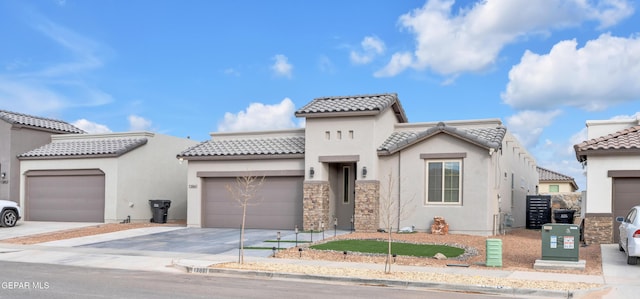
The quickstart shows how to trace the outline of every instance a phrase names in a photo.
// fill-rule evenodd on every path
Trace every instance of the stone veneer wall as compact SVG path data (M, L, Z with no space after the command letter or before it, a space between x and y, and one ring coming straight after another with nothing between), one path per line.
M310 230L312 224L314 230L319 230L319 224L324 221L325 225L329 223L329 182L325 181L305 181L303 187L303 230Z
M564 193L541 193L541 195L551 195L552 218L552 222L555 222L555 210L561 209L564 210L575 210L574 219L572 219L572 224L580 224L582 219L581 218L582 196L582 192L568 192Z
M355 186L355 206L354 227L356 231L375 232L379 227L380 194L380 185L379 181L369 180L370 181L357 180Z
M584 231L584 236L586 244L590 245L593 244L608 244L613 243L613 223L611 215L591 215L587 214L585 218Z

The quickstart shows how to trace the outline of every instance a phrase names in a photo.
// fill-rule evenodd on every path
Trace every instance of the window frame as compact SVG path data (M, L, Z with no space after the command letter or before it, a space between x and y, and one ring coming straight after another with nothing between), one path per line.
M559 193L560 191L560 185L558 184L550 184L549 187L549 193ZM557 190L552 190L552 188L553 187Z
M462 184L463 182L463 168L464 164L462 158L453 158L449 159L425 159L425 188L424 205L436 205L459 206L463 204L462 194L463 188ZM457 163L458 170L457 195L457 201L453 202L445 202L445 192L447 191L445 187L446 182L445 178L446 174L445 175L446 170L445 163ZM430 186L429 181L430 169L429 167L430 163L441 163L441 172L440 176L442 185L440 187L441 194L440 195L441 201L429 201L429 190Z

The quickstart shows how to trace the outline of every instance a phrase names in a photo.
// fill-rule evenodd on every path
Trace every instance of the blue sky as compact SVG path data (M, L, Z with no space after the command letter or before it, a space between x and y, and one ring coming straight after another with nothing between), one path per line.
M328 1L156 1L0 0L0 109L62 119L91 132L149 131L201 140L209 139L208 132L296 128L304 124L293 116L295 110L317 97L397 92L411 122L499 118L536 158L538 165L575 177L581 188L585 187L584 171L575 158L572 146L586 139L585 120L637 117L640 110L640 32L637 1L601 0L372 1L368 0Z

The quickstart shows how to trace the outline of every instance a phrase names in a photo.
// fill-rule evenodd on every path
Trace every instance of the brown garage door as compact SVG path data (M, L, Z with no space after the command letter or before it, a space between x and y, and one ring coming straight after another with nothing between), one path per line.
M251 201L256 204L248 206L247 210L245 228L274 229L292 229L297 225L302 226L303 177L274 176L265 178L264 184L259 191L258 200ZM204 178L202 214L203 227L230 228L240 228L242 221L242 208L230 195L225 186L236 184L236 178Z
M105 190L104 173L98 170L74 170L72 171L29 171L26 178L25 219L31 221L53 221L76 222L104 222Z
M613 212L614 220L616 216L626 216L630 208L636 205L640 205L640 178L613 178ZM614 221L614 242L617 243L619 240L618 228L619 224Z

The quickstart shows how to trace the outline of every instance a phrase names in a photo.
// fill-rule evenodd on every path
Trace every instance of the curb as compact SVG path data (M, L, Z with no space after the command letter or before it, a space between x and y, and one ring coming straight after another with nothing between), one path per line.
M284 273L252 270L230 269L221 269L205 267L196 267L174 263L172 266L187 273L208 275L206 274L219 274L245 276L273 279L300 279L335 282L345 282L357 284L384 286L425 288L440 290L473 292L489 294L508 295L532 295L544 297L563 298L573 298L578 294L584 294L598 289L571 291L536 289L517 289L509 287L453 284L434 282L423 282L405 281L386 279L373 279L353 277L330 276L306 274Z

